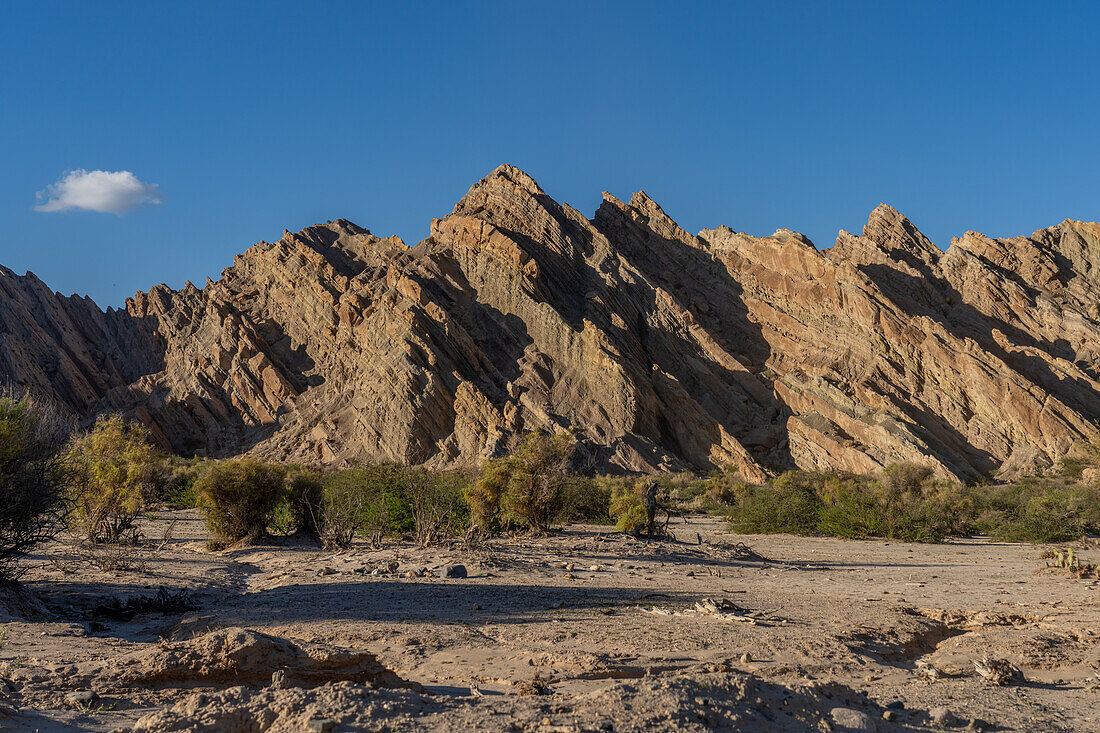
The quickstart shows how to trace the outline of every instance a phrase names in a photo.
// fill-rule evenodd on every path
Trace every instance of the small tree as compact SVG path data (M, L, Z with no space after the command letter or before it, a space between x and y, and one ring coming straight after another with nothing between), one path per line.
M74 478L73 495L78 525L88 541L95 543L116 543L136 540L134 523L152 494L162 459L151 444L148 430L140 423L128 423L118 414L100 417L90 431L73 440L66 455Z
M296 467L290 470L286 479L285 503L292 531L305 533L314 537L320 537L323 511L322 503L324 482L321 474L312 469Z
M212 466L194 485L199 504L206 516L207 525L213 536L212 545L223 547L241 541L253 542L263 537L276 506L284 493L285 469L279 466L265 464L250 458L220 462Z
M568 505L574 477L570 470L575 441L569 433L551 435L542 431L531 432L512 455L489 462L478 480L468 493L472 517L481 527L489 527L502 521L518 521L526 525L534 532L545 532L554 522L559 520Z
M69 475L62 451L72 429L71 423L51 406L40 400L5 389L0 389L0 580L13 580L20 575L19 561L38 545L53 538L63 526L61 521L68 506Z
M411 469L408 475L407 496L413 512L415 541L421 547L428 547L445 536L457 533L468 511L463 500L463 489L468 483L468 478L459 471L436 473L423 469Z

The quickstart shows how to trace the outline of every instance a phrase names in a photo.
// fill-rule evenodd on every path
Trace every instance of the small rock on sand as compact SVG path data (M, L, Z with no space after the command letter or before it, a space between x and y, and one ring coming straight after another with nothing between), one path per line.
M443 567L439 572L439 577L444 578L468 578L466 566L460 564L458 565L448 565Z
M88 707L94 704L99 698L98 694L91 690L77 690L69 693L65 695L66 702L84 707Z
M933 724L945 728L958 726L961 722L947 707L936 707L929 710L929 716Z
M830 710L830 716L834 724L838 730L848 732L872 732L876 730L875 722L866 714L851 708L837 707Z

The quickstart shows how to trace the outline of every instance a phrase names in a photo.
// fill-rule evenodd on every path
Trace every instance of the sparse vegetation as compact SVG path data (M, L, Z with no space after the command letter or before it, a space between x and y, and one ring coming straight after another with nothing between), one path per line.
M73 523L89 543L138 543L135 521L151 499L159 465L162 459L150 442L148 430L140 423L127 423L120 414L100 417L90 431L74 439L66 454L73 480L72 495L74 510Z
M1012 484L963 486L935 478L929 469L911 464L892 464L878 477L793 471L742 492L727 512L735 530L752 533L785 532L795 534L819 534L851 538L880 537L921 542L940 542L948 536L985 534L998 541L1062 542L1100 531L1100 487L1076 484L1064 477L1035 477Z
M616 521L616 526L619 531L649 538L665 537L668 533L667 527L675 512L672 487L669 482L662 482L655 477L616 481L611 491L610 512Z
M280 466L265 464L253 459L242 459L216 463L196 482L194 488L200 508L204 511L213 546L222 547L241 541L254 542L265 535L276 507L284 493L285 469Z
M292 465L287 471L283 495L274 509L271 526L277 533L286 535L300 533L320 538L323 508L323 496L324 478L317 470Z
M477 481L467 494L472 520L480 526L487 528L509 524L524 526L534 532L544 532L567 515L570 501L578 486L578 481L570 469L575 442L573 436L567 433L551 435L541 430L529 434L511 455L491 461L486 465Z
M469 514L464 497L465 490L469 483L469 477L460 471L432 472L422 469L414 469L409 472L407 494L412 509L414 525L414 539L419 546L428 547L443 538L460 534L469 523Z
M0 579L9 580L19 577L21 570L19 561L38 545L53 538L62 527L62 520L68 505L70 476L61 451L72 431L68 421L49 405L33 398L6 390L0 392L0 495L4 498L0 503Z

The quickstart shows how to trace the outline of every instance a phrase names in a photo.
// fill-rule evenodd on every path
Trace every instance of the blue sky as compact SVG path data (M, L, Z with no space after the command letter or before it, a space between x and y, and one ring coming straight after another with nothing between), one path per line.
M723 224L757 235L788 226L829 247L840 228L858 231L880 200L895 205L941 246L968 229L1004 236L1031 232L1067 218L1100 220L1100 5L1093 3L782 3L636 3L523 3L7 3L0 26L0 263L20 272L31 269L58 291L88 293L102 306L118 305L137 289L214 277L246 246L319 221L345 216L380 235L397 234L411 244L426 236L431 218L445 215L474 182L503 161L525 168L553 196L591 215L605 189L623 198L643 188L689 231ZM136 195L127 214L35 210L38 193L73 169L133 172Z

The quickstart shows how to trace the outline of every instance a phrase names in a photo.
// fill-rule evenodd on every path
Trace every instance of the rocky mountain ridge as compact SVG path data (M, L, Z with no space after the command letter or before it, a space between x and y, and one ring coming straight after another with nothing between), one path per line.
M689 235L643 192L625 203L608 194L592 219L550 198L525 172L503 165L473 186L449 216L433 221L430 237L411 248L340 219L255 245L237 257L219 280L175 290L162 285L128 299L124 310L101 311L90 300L56 295L36 278L0 268L0 379L49 395L80 417L118 409L149 424L159 442L177 452L231 455L248 452L275 459L337 464L370 459L441 465L478 462L503 451L514 436L530 429L573 430L589 468L638 471L735 465L749 480L791 466L867 472L897 460L918 460L949 476L1012 475L1045 468L1100 425L1100 225L1070 220L1023 238L992 239L970 231L941 252L895 209L879 205L859 236L841 231L835 246L823 251L795 231L757 238L723 227Z

